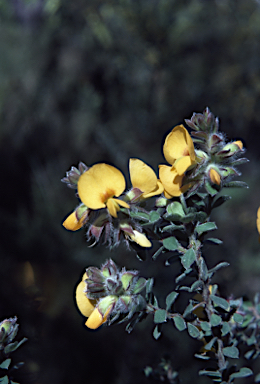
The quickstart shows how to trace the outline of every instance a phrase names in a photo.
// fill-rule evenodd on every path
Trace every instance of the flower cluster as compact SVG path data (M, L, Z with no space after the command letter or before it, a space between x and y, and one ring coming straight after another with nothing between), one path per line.
M146 303L140 292L145 288L146 280L138 275L138 271L127 271L124 269L120 272L112 260L108 260L100 269L93 267L87 268L82 278L82 280L78 285L76 291L76 300L78 308L83 315L89 319L86 322L86 326L91 329L96 329L106 322L110 319L110 323L116 320L122 315L123 319L120 320L130 319L134 313L139 312L146 307Z
M170 291L165 298L165 304L161 308L153 290L154 279L144 279L135 271L119 270L111 259L100 268L94 267L87 268L76 290L76 302L80 311L87 319L85 324L88 328L97 329L104 323L109 324L130 321L126 327L129 332L136 324L147 316L152 314L155 326L153 333L155 340L160 337L163 324L169 321L173 322L175 328L181 331L187 330L191 337L200 340L202 347L196 357L210 362L210 370L204 369L199 374L223 383L231 383L236 378L250 376L253 372L247 367L237 368L231 361L239 357L240 347L245 344L250 348L244 357L253 359L260 356L259 309L259 298L254 299L254 305L249 306L241 300L225 299L219 295L218 284L212 284L212 277L221 269L229 265L223 261L209 268L204 253L204 245L205 241L221 245L221 239L206 236L218 227L211 220L211 211L219 207L231 197L219 194L224 187L248 187L244 182L231 180L240 174L236 167L248 160L242 157L245 151L240 140L227 142L224 135L219 131L219 122L207 108L203 114L194 114L186 123L191 132L182 125L175 126L166 137L163 147L163 152L166 164L158 164L158 176L152 168L139 159L133 158L129 159L129 177L132 186L127 190L125 177L116 167L103 163L96 164L90 167L80 163L78 168L72 167L63 180L70 188L74 188L81 204L67 217L63 224L66 229L74 231L86 226L88 241L93 237L95 243L103 241L111 247L120 243L121 239L138 251L138 258L142 259L149 254L154 262L163 253L165 265L170 266L179 262L179 269L174 272L175 278L170 281ZM171 365L165 362L163 366L162 376L172 380L177 376L172 371ZM257 214L257 229L260 234L260 207ZM151 248L151 252L142 252L140 247ZM145 287L145 296L140 295Z
M163 147L164 156L169 165L159 164L159 180L153 169L141 160L132 157L129 161L129 171L131 186L130 190L126 191L126 180L121 171L111 165L100 163L87 167L83 162L79 163L79 168L73 167L62 180L71 188L77 189L77 196L80 200L80 204L66 219L63 224L66 229L74 231L87 226L87 240L94 239L94 244L102 240L110 246L118 245L123 238L128 246L133 242L144 248L150 248L152 244L139 219L143 214L147 214L145 203L157 195L157 203L154 207L159 207L158 197L164 197L164 205L168 205L167 201L178 197L186 192L190 195L199 189L203 188L214 197L223 186L231 186L230 179L239 173L234 166L247 160L239 157L244 151L241 141L226 143L223 135L218 132L218 121L207 109L204 114L196 114L189 120L185 121L193 131L193 140L184 125L178 125L167 135Z

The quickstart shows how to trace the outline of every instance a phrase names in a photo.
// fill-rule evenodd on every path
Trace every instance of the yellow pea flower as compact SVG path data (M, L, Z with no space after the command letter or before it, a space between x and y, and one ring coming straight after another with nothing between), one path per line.
M110 304L111 298L103 316L101 312L98 307L98 300L94 299L90 299L86 296L85 289L85 285L86 287L85 281L88 277L86 273L84 273L82 280L78 285L76 289L76 302L78 307L80 311L84 316L88 318L85 324L89 329L95 329L99 328L102 324L106 322L109 315L114 304L114 302ZM102 300L108 300L106 298Z
M87 279L87 275L88 274L84 273L82 280L78 285L76 289L76 302L78 307L80 311L85 317L89 317L94 310L97 303L97 300L92 300L87 298L85 291L85 285L86 287L85 280Z
M259 206L257 213L257 219L256 223L257 225L257 229L259 233L259 236L260 234L260 208ZM260 236L259 237L259 244L260 242Z
M68 230L72 231L76 231L83 227L84 224L88 217L89 211L87 207L82 207L82 205L81 205L66 218L62 225Z
M111 304L107 309L104 315L103 316L98 307L94 309L94 310L89 317L85 324L88 328L92 329L96 329L98 328L107 321L107 319L110 313L112 308L113 308L113 304Z
M182 182L184 175L180 176L175 168L170 166L164 165L159 165L159 176L162 183L164 187L164 193L166 198L170 198L174 196L180 196L185 190L182 186Z
M167 136L163 148L163 152L166 160L169 164L173 165L177 172L180 177L186 172L188 168L195 164L195 154L194 145L192 140L188 132L183 125L177 125Z
M104 163L99 163L90 168L79 177L78 184L78 194L82 202L91 209L95 210L107 207L108 211L113 217L117 217L117 212L120 211L120 206L127 208L130 206L124 201L113 197L118 197L124 192L126 185L124 175L116 168Z
M144 193L140 196L143 198L148 198L157 195L161 194L163 192L164 188L161 182L157 177L153 169L142 161L138 159L131 158L129 162L129 167L130 177L133 188L137 188Z

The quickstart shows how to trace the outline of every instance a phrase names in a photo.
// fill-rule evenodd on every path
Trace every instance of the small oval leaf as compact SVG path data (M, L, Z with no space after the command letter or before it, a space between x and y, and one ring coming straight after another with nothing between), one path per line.
M176 327L179 331L182 331L186 329L186 323L182 317L178 315L176 315L173 319L174 323Z

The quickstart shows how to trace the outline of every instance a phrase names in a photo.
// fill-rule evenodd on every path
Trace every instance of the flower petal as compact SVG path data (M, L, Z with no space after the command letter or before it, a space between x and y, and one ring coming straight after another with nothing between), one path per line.
M90 168L80 176L78 183L78 193L81 200L85 205L92 209L97 209L104 208L108 199L114 196L118 196L124 192L125 188L125 179L122 173L116 168L104 163L100 163L95 165Z
M85 216L78 220L76 213L76 210L69 215L63 223L62 225L68 230L73 231L79 230L83 225L85 223L83 223Z
M162 192L163 194L164 188L160 180L157 180L157 185L154 191L153 191L149 193L144 193L143 196L144 198L148 198L156 195L160 195Z
M130 176L131 182L134 188L138 188L139 189L144 193L148 193L152 191L156 188L157 184L157 177L153 169L142 161L138 159L134 159L132 158L129 162L129 166Z
M165 158L169 164L173 164L175 161L177 159L184 156L190 156L191 160L195 162L195 154L194 145L192 140L188 132L183 125L178 125L170 132L166 138L163 148Z
M257 229L260 235L260 208L259 206L257 213Z
M86 286L86 285L84 281L81 281L78 285L76 289L76 302L78 307L80 311L85 317L89 317L95 308L97 301L95 300L88 299L84 290Z
M178 175L178 174L175 168L170 166L163 165L159 165L159 173L160 179L163 185L166 192L165 196L168 198L167 194L171 196L171 197L175 196L179 196L183 193L182 192L181 188L183 176Z
M209 174L211 182L215 184L220 185L221 183L221 179L220 175L215 169L211 168Z
M180 176L184 174L191 165L193 164L190 156L184 156L179 158L174 162L174 166L177 172Z
M128 234L131 239L139 245L143 247L147 247L148 248L152 246L152 244L143 233L141 233L135 230L133 230L133 234Z
M85 324L88 328L92 329L96 329L99 328L102 324L106 322L109 315L114 304L111 304L108 308L103 317L98 308L95 308L95 309L92 313L88 319Z

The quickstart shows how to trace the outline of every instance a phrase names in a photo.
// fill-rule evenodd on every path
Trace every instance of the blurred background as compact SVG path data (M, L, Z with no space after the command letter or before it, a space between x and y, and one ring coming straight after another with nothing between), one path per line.
M84 328L84 320L75 307L74 290L86 266L100 264L110 256L121 266L140 269L144 278L156 274L155 291L165 297L172 288L164 283L176 272L164 267L163 256L156 264L149 260L141 262L123 248L110 252L103 247L88 248L83 230L71 234L61 226L63 219L78 205L73 191L59 181L71 167L81 161L91 165L96 162L109 162L127 174L129 156L140 158L155 168L163 162L162 143L168 132L195 112L202 112L207 105L220 120L220 125L228 139L243 139L250 162L240 167L243 174L241 179L249 184L250 189L229 191L233 197L214 216L219 229L215 234L225 243L217 248L205 248L210 266L227 259L232 265L218 274L222 295L251 298L260 288L260 264L258 236L255 223L257 209L260 204L259 149L260 135L260 3L255 0L106 0L0 0L0 142L1 208L0 276L1 292L0 309L1 319L18 315L20 327L18 339L26 336L29 340L13 356L16 361L24 360L25 366L14 375L15 381L28 384L109 383L117 384L148 383L142 369L147 365L156 366L164 354L169 354L175 368L181 369L181 381L190 384L201 365L194 359L189 336L174 331L172 324L166 324L160 342L152 339L153 326L149 318L138 325L129 336L122 325L91 331ZM190 367L189 371L183 367L183 362ZM194 341L194 352L199 345Z

